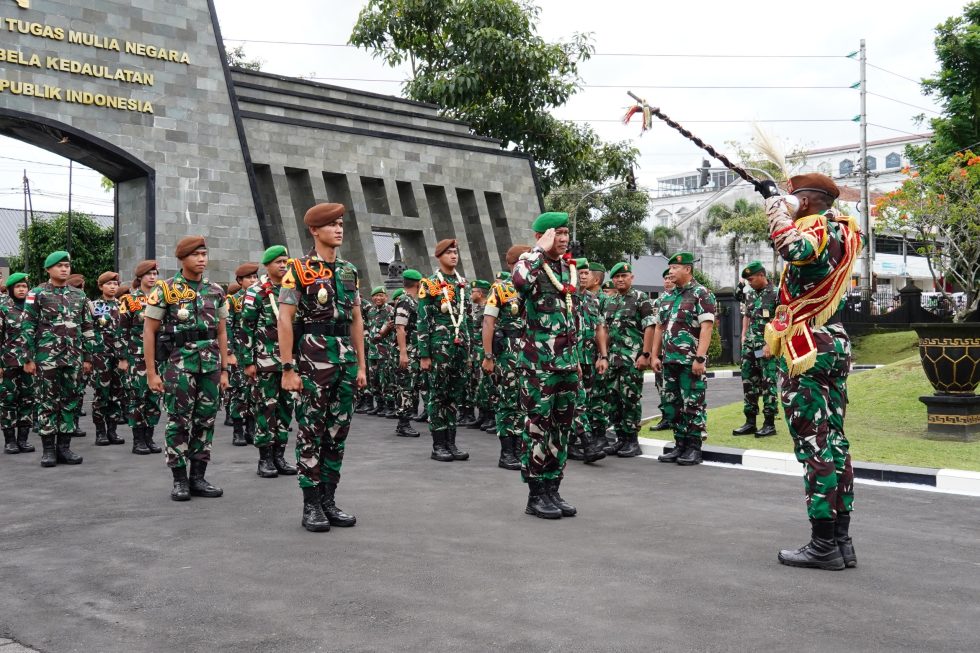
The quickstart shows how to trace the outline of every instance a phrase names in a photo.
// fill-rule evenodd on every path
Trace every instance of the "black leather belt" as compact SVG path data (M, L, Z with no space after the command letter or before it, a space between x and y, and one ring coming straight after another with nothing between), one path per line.
M520 337L523 335L521 330L517 329L501 329L500 332L504 337L515 338Z
M341 337L350 336L350 323L336 323L315 322L303 324L299 330L305 334L335 337Z
M178 332L173 335L173 342L175 347L181 347L190 342L194 342L202 340L211 340L217 338L217 329L191 329Z

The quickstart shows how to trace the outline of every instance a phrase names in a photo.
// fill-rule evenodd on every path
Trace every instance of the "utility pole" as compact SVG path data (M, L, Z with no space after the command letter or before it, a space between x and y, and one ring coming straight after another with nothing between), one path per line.
M867 111L866 107L867 89L866 64L866 51L865 40L861 38L859 51L860 81L860 195L861 228L867 240L867 245L863 253L864 263L861 275L861 289L868 291L868 300L869 302L872 282L872 252L874 245L873 235L871 230L867 159Z
M28 228L28 206L29 184L25 169L24 168L22 182L23 180L24 212L23 216L24 220L24 229L22 238L23 246L23 266L26 270L28 266L29 256L29 244L30 234Z
M69 172L68 207L68 211L66 237L66 250L70 252L71 251L72 221L72 191L73 185L72 181L73 173L73 160L69 160Z

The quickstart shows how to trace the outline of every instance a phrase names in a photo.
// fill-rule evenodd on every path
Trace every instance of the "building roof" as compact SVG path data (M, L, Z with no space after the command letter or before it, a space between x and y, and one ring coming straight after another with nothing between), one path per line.
M871 141L866 142L868 147L874 147L893 144L899 144L912 143L918 141L931 139L932 132L918 134ZM813 149L803 152L801 156L808 156L838 152L846 152L859 149L860 143L854 143L852 144L842 145Z
M24 226L24 212L23 208L14 209L10 208L0 208L0 256L4 258L18 254L20 250L20 232ZM113 228L115 218L111 215L86 214L102 227ZM57 217L60 213L44 211L33 211L34 220L49 220Z

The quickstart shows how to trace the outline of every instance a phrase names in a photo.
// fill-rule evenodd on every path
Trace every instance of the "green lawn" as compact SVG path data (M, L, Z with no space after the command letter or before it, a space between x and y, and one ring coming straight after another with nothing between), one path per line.
M925 377L917 354L882 368L853 374L849 380L849 403L845 427L854 460L934 468L950 468L980 471L980 442L966 443L926 440L926 407L917 399L921 395L932 394L932 389ZM708 410L708 444L713 445L792 452L792 444L781 412L777 423L777 435L765 438L731 436L731 430L744 422L741 402ZM645 430L640 434L657 439L665 436Z
M917 354L918 350L918 338L914 331L879 331L854 339L853 348L855 363L860 364L888 364L896 362Z

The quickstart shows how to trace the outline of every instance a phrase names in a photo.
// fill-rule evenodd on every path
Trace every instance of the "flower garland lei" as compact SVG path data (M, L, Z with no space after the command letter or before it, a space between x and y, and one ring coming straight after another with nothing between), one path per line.
M577 278L577 273L574 259L569 251L561 257L569 267L570 273L570 283L566 284L562 284L551 269L546 260L542 265L549 280L556 289L565 295L566 306L569 316L573 316L572 295L576 292Z
M437 270L435 275L438 281L443 297L441 301L441 311L449 314L451 322L454 328L454 344L460 344L461 340L459 334L459 330L462 323L464 312L463 307L465 296L462 290L466 287L466 282L460 282L459 303L458 311L454 312L452 304L452 292L451 284L448 283L440 270Z

